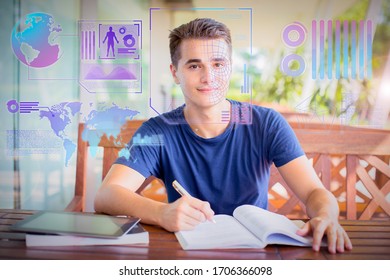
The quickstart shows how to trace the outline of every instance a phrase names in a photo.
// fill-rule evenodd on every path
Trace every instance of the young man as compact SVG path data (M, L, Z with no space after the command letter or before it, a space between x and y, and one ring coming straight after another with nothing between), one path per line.
M122 157L114 164L105 178L96 196L95 203L96 211L115 215L122 214L140 217L144 223L160 225L168 231L189 230L207 220L212 220L214 213L222 213L231 214L236 207L243 204L250 204L266 208L270 167L274 163L285 180L300 200L305 203L308 214L311 218L299 232L302 236L313 232L314 239L313 249L317 251L323 236L327 235L329 252L334 253L353 248L349 238L338 222L338 205L333 195L324 188L308 160L305 156L292 130L284 119L273 110L226 99L231 71L231 58L232 52L230 32L225 25L210 19L196 19L173 30L170 34L170 49L172 62L170 69L174 80L182 89L185 99L185 105L145 122L136 134L142 137L151 137L156 136L163 140L163 145L130 145L129 157ZM160 203L134 193L151 174L164 180L170 204ZM180 182L191 195L181 197L171 185L174 180ZM248 119L248 112L252 115L251 124L239 123L243 119Z

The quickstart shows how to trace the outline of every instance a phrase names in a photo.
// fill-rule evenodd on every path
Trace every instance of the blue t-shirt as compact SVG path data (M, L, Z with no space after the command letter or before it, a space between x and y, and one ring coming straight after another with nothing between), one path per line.
M281 115L274 110L230 100L232 107L232 118L227 128L221 135L209 139L205 139L195 134L185 120L183 111L184 105L172 111L146 121L137 131L129 144L129 153L117 159L116 163L125 165L137 171L145 177L154 176L163 180L165 184L169 203L181 197L172 186L172 182L176 180L193 196L210 203L212 208L216 214L232 214L235 208L243 204L250 204L266 209L268 205L268 186L271 166L273 162L279 167L304 154L292 129ZM252 114L252 124L245 124L235 121L245 115L249 110Z

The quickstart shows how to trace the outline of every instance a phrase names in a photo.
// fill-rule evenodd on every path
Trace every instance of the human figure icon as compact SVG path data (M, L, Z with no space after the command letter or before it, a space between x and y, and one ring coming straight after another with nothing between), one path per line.
M109 55L109 52L110 48L112 49L113 57L115 57L114 44L114 38L118 44L119 42L116 36L114 31L111 30L114 28L110 27L109 26L109 31L107 32L105 37L103 41L103 45L107 39L107 50L106 57L110 56Z

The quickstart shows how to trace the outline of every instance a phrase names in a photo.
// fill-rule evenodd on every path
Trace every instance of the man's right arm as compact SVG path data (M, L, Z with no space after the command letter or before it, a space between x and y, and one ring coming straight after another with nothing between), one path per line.
M191 229L201 222L207 219L211 219L214 214L208 203L191 197L183 197L170 204L158 202L135 193L144 181L145 177L133 169L121 164L114 164L103 181L96 195L94 203L95 211L112 215L125 215L139 217L143 223L159 225L170 231L185 230Z

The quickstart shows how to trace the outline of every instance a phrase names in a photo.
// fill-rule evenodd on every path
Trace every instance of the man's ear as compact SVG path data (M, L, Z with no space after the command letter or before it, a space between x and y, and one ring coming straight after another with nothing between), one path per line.
M173 78L176 84L180 84L179 80L176 74L177 72L177 71L176 67L172 64L170 64L170 70Z

